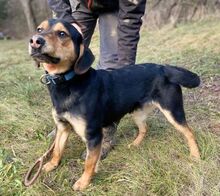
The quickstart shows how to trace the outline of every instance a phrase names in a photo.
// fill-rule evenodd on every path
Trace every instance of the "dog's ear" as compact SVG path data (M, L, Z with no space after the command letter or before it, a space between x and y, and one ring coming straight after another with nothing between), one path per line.
M93 54L89 48L85 48L83 44L81 44L80 47L80 51L78 59L77 58L74 68L74 72L75 70L76 74L84 74L91 66L94 61L95 58Z

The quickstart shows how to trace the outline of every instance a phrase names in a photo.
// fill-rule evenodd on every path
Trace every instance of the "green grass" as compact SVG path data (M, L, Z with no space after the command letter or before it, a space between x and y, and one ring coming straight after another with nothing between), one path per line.
M180 195L185 196L190 195L220 195L220 88L220 29L219 20L212 19L195 23L183 24L172 30L168 27L158 31L141 31L137 62L151 62L183 66L198 73L201 77L202 83L199 88L190 90L184 89L185 108L188 121L195 131L201 153L202 161L196 162L190 159L187 145L183 138L164 118L158 111L152 113L147 122L150 127L148 135L140 147L136 149L128 149L127 145L135 138L136 128L129 114L122 120L117 133L117 145L107 158L101 162L99 172L94 178L89 188L82 193L74 193L71 188L76 179L80 177L83 167L83 161L79 158L81 153L84 149L84 145L76 134L72 134L67 145L64 156L59 167L54 171L48 174L42 174L35 184L27 189L22 183L25 174L34 161L46 151L50 142L46 136L54 126L51 116L51 102L46 88L38 81L44 70L37 70L28 55L27 48L27 41L0 41L0 195L26 195L30 196L49 195L151 195ZM98 37L96 33L91 46L98 59Z

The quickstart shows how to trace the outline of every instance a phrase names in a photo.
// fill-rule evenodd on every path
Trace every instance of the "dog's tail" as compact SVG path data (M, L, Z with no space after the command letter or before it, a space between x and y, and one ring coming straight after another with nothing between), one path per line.
M198 75L187 70L186 69L174 66L167 65L163 67L165 76L167 77L170 82L177 84L179 84L185 87L190 88L194 88L200 85L200 79Z

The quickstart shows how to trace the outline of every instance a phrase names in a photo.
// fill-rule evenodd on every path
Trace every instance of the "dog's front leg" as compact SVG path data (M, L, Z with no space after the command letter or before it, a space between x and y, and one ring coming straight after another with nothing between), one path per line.
M80 191L86 188L90 183L92 177L96 171L98 162L100 158L101 149L102 139L102 135L101 133L95 136L91 136L94 138L90 138L87 142L87 156L85 162L84 171L81 177L77 180L73 186L73 188L76 192L76 190L80 190Z
M61 123L57 123L57 131L55 140L55 144L54 149L52 155L52 159L43 166L43 170L46 172L48 172L56 168L58 165L61 159L64 149L68 136L69 136L71 127L68 124L60 122Z

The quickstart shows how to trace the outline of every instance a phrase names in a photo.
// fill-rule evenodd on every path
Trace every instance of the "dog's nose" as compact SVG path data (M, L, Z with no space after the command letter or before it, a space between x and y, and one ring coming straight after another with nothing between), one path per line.
M45 41L42 37L37 36L33 36L30 40L30 45L32 48L36 48L37 49L42 47L43 45L44 47Z

